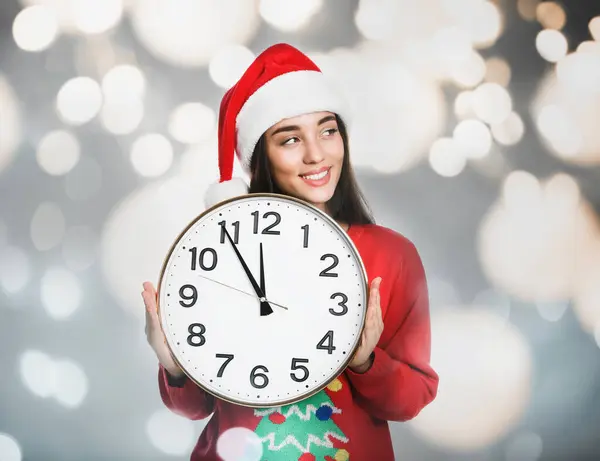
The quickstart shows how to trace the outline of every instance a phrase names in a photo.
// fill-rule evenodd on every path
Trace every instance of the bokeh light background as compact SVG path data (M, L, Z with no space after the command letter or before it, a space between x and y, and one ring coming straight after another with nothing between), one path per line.
M353 163L379 223L403 233L418 246L426 267L431 295L434 366L441 376L438 398L411 423L391 423L397 460L522 461L600 459L600 2L594 0L537 1L533 0L302 0L3 0L0 4L0 384L0 460L186 460L206 421L189 421L164 409L156 388L156 360L145 339L140 283L157 279L163 257L178 232L203 209L203 191L216 177L216 113L221 96L260 51L279 40L301 47L327 72L336 75L357 116L350 134ZM249 434L239 430L224 435L220 447ZM261 454L254 448L244 460L255 461Z

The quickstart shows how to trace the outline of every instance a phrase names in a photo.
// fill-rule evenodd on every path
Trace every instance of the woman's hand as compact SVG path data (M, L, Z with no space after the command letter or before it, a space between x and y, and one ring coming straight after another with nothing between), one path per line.
M381 277L377 277L371 283L368 305L366 315L365 325L359 346L349 366L352 371L359 373L366 372L372 364L371 355L379 340L384 327L380 303L380 291Z
M142 294L145 306L146 314L146 320L145 331L148 342L156 354L159 361L172 377L177 377L183 376L183 372L180 367L176 364L167 345L166 340L161 328L158 316L157 303L157 293L151 282L145 282L143 285L144 290Z

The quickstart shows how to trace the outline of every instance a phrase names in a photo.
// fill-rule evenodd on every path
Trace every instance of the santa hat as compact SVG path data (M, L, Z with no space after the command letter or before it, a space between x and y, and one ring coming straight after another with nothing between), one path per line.
M248 68L237 83L224 95L220 107L218 131L218 160L220 179L217 183L211 184L205 194L205 206L210 207L224 200L246 194L249 188L243 178L233 177L234 157L236 154L244 170L249 173L250 159L258 140L267 129L284 119L312 112L328 111L339 114L347 124L349 118L348 109L344 100L333 83L324 75L316 64L300 51L287 44L276 44L263 51Z

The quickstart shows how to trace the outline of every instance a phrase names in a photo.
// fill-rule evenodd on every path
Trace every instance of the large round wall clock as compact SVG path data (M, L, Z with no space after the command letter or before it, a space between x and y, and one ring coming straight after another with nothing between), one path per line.
M256 408L277 406L296 402L319 392L345 369L358 346L364 325L368 291L366 272L358 251L345 231L327 215L305 201L278 194L249 194L221 202L202 213L185 228L174 242L163 263L158 286L159 319L168 345L175 360L190 379L206 391L225 401Z

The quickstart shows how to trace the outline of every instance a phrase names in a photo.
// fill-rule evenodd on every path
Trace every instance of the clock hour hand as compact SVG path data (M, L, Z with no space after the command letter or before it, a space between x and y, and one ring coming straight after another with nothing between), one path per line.
M273 310L266 298L261 288L256 281L249 269L246 263L232 239L227 230L225 226L223 226L224 233L231 244L237 257L241 264L260 301L260 315L263 316L269 315L273 313Z

